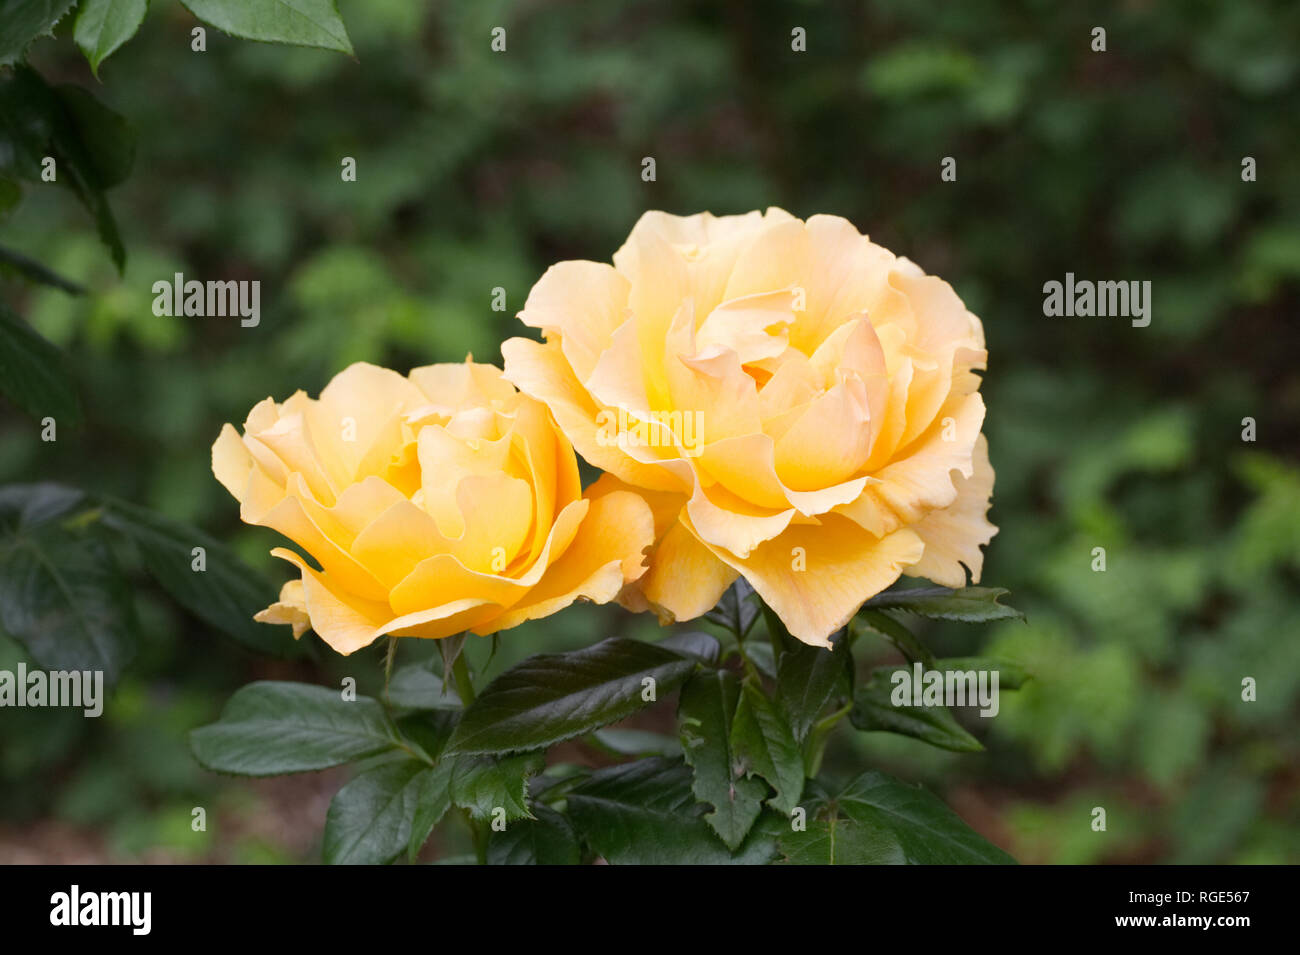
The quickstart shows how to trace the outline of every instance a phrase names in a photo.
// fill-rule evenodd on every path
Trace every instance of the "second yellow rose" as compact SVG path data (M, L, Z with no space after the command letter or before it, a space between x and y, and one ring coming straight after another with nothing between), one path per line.
M687 619L706 612L742 573L798 640L823 646L866 600L908 572L954 587L980 576L982 552L996 530L986 519L994 478L981 428L985 409L978 390L986 356L982 326L948 285L870 241L843 218L816 215L806 222L773 208L738 216L645 214L609 264L573 260L551 267L533 289L519 318L545 333L545 344L517 337L504 344L506 378L548 406L580 455L609 473L589 492L596 497L630 486L642 490L655 512L657 549L628 606L651 606L665 619Z

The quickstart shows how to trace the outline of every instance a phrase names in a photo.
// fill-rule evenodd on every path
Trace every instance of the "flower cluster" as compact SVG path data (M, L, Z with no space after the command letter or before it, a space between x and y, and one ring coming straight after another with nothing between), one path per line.
M656 612L663 621L691 619L708 611L737 576L743 576L799 640L823 646L860 606L905 573L954 587L979 579L983 547L997 531L986 519L994 479L985 441L979 371L987 362L982 327L947 284L872 242L844 219L817 215L805 221L774 209L737 216L644 214L611 264L572 260L552 266L533 288L519 317L545 337L504 342L504 371L471 363L416 369L408 378L364 364L345 369L314 401L299 393L280 405L268 399L251 411L241 436L227 425L213 449L214 472L240 503L243 520L273 527L307 551L319 570L290 549L275 550L303 572L258 619L314 628L334 649L347 654L382 635L440 637L466 630L488 634L556 611L579 598ZM604 474L583 492L574 450Z

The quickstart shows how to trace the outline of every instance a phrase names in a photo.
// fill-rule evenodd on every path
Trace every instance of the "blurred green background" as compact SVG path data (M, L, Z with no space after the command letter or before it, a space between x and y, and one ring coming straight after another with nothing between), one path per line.
M91 288L84 298L5 282L7 300L71 357L88 411L85 425L42 444L37 426L6 407L0 420L0 482L52 479L120 495L204 527L281 581L271 532L239 525L236 505L209 473L209 448L223 421L239 422L258 399L318 389L352 360L407 367L466 357L499 362L499 341L523 330L512 317L547 264L563 258L609 259L642 211L735 213L777 204L799 216L833 212L952 284L985 324L991 358L984 388L996 485L985 583L1009 588L1028 624L930 626L924 633L944 655L985 652L1017 659L1037 675L993 720L966 719L989 751L949 755L908 739L843 732L827 763L846 772L875 765L934 787L975 827L1024 862L1300 862L1300 149L1300 7L1287 1L1099 4L1087 12L1050 2L631 2L612 4L339 0L358 57L245 42L209 30L207 53L190 51L191 16L177 4L156 3L139 34L103 66L98 85L65 30L33 46L30 60L50 81L83 83L132 122L140 138L133 175L110 195L130 256L121 278L68 192L34 187L0 229L0 240ZM150 589L139 590L139 651L99 721L55 710L4 712L0 744L0 861L312 861L337 773L252 783L206 775L189 756L184 732L213 718L233 689L256 677L379 685L383 649L267 662L218 637ZM151 284L180 270L188 277L260 279L263 321L154 317ZM1070 271L1080 278L1152 281L1153 321L1044 318L1042 285ZM589 606L505 634L492 671L539 650L577 647L614 632L656 637L654 621ZM191 807L208 809L208 831L191 831ZM357 182L340 181L342 157L356 157ZM1107 52L1090 50L1092 27L1106 27ZM942 157L956 158L957 182L940 181ZM507 52L490 51L494 26L507 28ZM1091 831L1093 806L1107 808L1107 832ZM23 652L0 637L0 668ZM807 52L791 51L792 28L807 30ZM1258 681L1257 702L1240 700L1245 676ZM1257 160L1258 181L1241 181L1244 156ZM656 158L657 182L641 181L644 156ZM1096 546L1107 548L1107 572L1090 570ZM492 288L506 289L507 311L491 310ZM1243 417L1256 419L1258 440L1242 441ZM430 651L402 643L401 661Z

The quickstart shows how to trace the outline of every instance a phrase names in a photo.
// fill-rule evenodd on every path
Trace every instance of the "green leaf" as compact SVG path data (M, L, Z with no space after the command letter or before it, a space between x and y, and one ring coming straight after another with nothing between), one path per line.
M522 818L533 818L527 799L527 780L544 768L544 756L539 753L526 753L502 758L488 756L461 756L455 759L450 788L452 802L457 806L468 810L475 820L491 819L497 809L504 809L506 821Z
M324 769L398 747L400 742L380 703L365 696L346 702L338 690L289 682L260 681L244 686L229 699L218 721L190 733L191 749L199 763L212 771L249 776L266 776Z
M761 782L745 775L745 770L733 755L731 747L732 718L736 711L739 689L737 678L730 671L707 671L695 675L682 690L678 711L681 722L681 735L684 757L693 769L692 791L699 800L713 807L713 812L706 814L705 820L733 851L741 844L761 810L767 789Z
M848 697L852 689L853 667L843 630L832 638L832 648L814 647L800 642L791 636L774 612L764 608L769 631L775 635L774 646L781 647L777 662L777 699L798 741L802 743L831 700Z
M106 190L120 184L128 178L133 166L136 146L134 134L125 118L104 105L82 86L68 84L57 87L55 91L66 114L68 129L62 133L56 128L56 134L71 153L75 140L77 161L85 172L88 185L95 190Z
M85 288L59 275L46 267L39 262L11 249L0 247L0 264L12 270L30 281L50 286L75 295L84 294Z
M893 696L897 688L893 681L893 674L900 672L914 673L914 666L887 666L874 669L866 685L856 693L850 719L858 730L891 732L910 736L939 747L960 752L978 751L984 749L978 740L960 725L951 711L944 705L913 705L909 702L895 706ZM1030 676L1023 667L1002 659L977 657L934 659L924 672L998 672L998 691L1019 689ZM969 700L967 705L975 705L976 700ZM912 699L909 691L905 698Z
M144 508L118 500L106 500L104 523L134 542L149 573L168 594L197 617L246 646L259 651L283 656L297 649L285 629L255 622L252 616L276 600L275 587L241 561L228 547L200 530ZM202 547L205 570L194 570L195 547Z
M889 830L874 826L863 826L832 808L808 821L804 829L784 831L777 840L786 863L797 865L893 865L906 864L905 854L895 835Z
M577 764L560 762L548 765L543 773L529 780L529 793L535 807L540 802L552 805L563 800L568 791L591 775L591 769Z
M938 747L959 752L981 751L983 745L959 724L950 710L944 706L914 706L910 704L895 706L891 698L894 688L890 681L890 674L904 668L879 668L873 672L869 680L855 695L850 721L858 730L889 732L913 737Z
M982 622L1023 617L1022 612L998 602L1008 591L1002 588L969 587L958 589L933 587L885 592L870 599L864 604L865 608L900 611L928 618L968 622Z
M21 58L32 41L41 36L52 36L54 27L71 8L76 0L5 0L0 6L0 66L11 65Z
M659 641L656 645L673 651L681 655L694 658L707 665L715 665L720 655L721 647L717 639L710 634L699 631L687 631L673 634Z
M747 642L744 649L746 658L760 674L773 681L777 680L777 672L774 651L769 641L752 640Z
M459 709L462 703L454 689L447 685L442 674L433 666L433 658L424 662L403 666L394 673L385 692L385 696L390 705L401 708L427 710Z
M39 420L48 416L55 419L56 424L75 425L81 415L75 387L66 367L62 353L19 318L4 304L0 302L0 391L26 413Z
M643 699L643 680L653 679L657 699L682 683L695 666L695 662L661 646L622 638L611 638L575 652L532 656L494 679L465 711L448 752L471 753L502 753L546 747L627 717L651 702Z
M407 849L408 859L414 861L432 831L451 806L450 783L455 764L453 759L442 760L423 775L417 798L417 806L411 825Z
M642 756L652 755L669 756L679 756L681 752L681 745L678 739L657 733L639 730L607 728L595 731L594 736L597 743L615 754Z
M1014 864L1014 859L974 831L938 798L919 786L910 785L879 772L869 770L855 779L832 800L842 814L860 825L890 829L901 845L908 864Z
M36 72L24 65L0 75L0 170L40 182L44 157L55 159L56 183L72 191L92 214L103 242L108 246L120 274L125 266L125 248L103 191L121 182L129 173L134 159L135 139L125 119L99 102L87 90L71 84L52 89Z
M407 849L412 839L413 823L435 770L413 759L380 764L362 772L338 791L331 802L327 815L323 837L323 859L328 864L388 864Z
M100 64L136 33L147 11L147 0L83 0L75 25L74 38L90 65L93 73L97 76Z
M736 581L724 592L718 604L705 615L706 619L722 627L740 639L744 638L760 615L759 603L753 589L743 577L738 577Z
M58 102L54 92L35 71L25 65L19 65L8 71L0 72L0 168L8 175L36 182L41 182L42 161L49 152L49 146L53 136L54 115L58 110Z
M70 519L86 500L80 492L50 483L0 487L0 629L24 645L38 665L49 670L101 670L106 682L113 683L133 651L135 640L130 595L110 547L95 526Z
M909 662L921 661L927 668L934 668L934 655L911 631L896 620L881 611L862 610L858 618L869 629L883 637L899 650Z
M557 812L547 807L539 805L534 807L536 818L517 821L509 824L504 831L491 833L487 853L487 863L495 865L577 865L581 860L581 851L577 836L568 820Z
M87 91L77 86L67 85L53 90L56 103L49 150L57 158L60 171L58 181L72 191L92 215L101 241L107 246L120 274L125 270L126 252L114 217L104 192L127 177L134 161L135 139L125 119L100 103Z
M783 714L765 694L753 677L743 681L731 728L730 740L734 758L748 775L758 774L775 789L776 795L767 802L787 815L798 805L804 786L804 772L803 755Z
M419 749L432 761L438 760L444 750L459 717L459 711L452 709L427 709L413 711L395 720L400 737Z
M261 0L255 4L243 0L182 0L183 4L198 18L231 35L253 40L323 48L353 54L353 49L345 27L338 13L334 0Z
M591 850L611 864L760 864L772 861L776 856L775 841L757 827L734 854L721 843L700 816L702 810L691 790L693 772L679 760L654 757L600 770L569 792L566 801L566 813Z
M1019 690L1033 676L1023 666L1002 658L988 657L961 657L959 658L943 658L935 661L935 668L947 671L997 671L999 675L999 690Z

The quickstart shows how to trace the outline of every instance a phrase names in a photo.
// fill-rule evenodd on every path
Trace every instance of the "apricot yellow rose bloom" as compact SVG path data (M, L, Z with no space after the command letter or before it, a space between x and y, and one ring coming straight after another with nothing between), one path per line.
M415 368L408 377L367 364L354 364L335 377L315 401L300 391L281 404L267 398L250 411L242 435L226 424L213 447L213 471L240 503L243 521L273 528L303 548L320 570L286 547L271 551L300 569L302 578L285 584L279 601L256 617L266 622L292 624L296 638L310 625L333 649L346 655L385 635L439 638L466 630L485 635L555 612L579 599L606 603L644 572L644 551L653 541L653 515L641 496L626 491L583 497L574 451L542 405L516 391L495 367L470 362Z
M981 324L946 283L872 242L841 217L814 216L806 222L774 209L737 216L644 214L611 264L565 261L548 270L532 290L519 318L545 334L545 344L517 337L503 346L507 379L546 405L581 455L608 474L590 490L593 497L636 486L655 509L657 546L648 571L623 601L634 608L650 605L664 620L692 618L709 610L737 575L743 575L795 636L808 644L825 645L866 600L907 572L955 587L980 578L983 546L997 531L986 519L994 479L981 429L985 408L978 390L987 356Z

